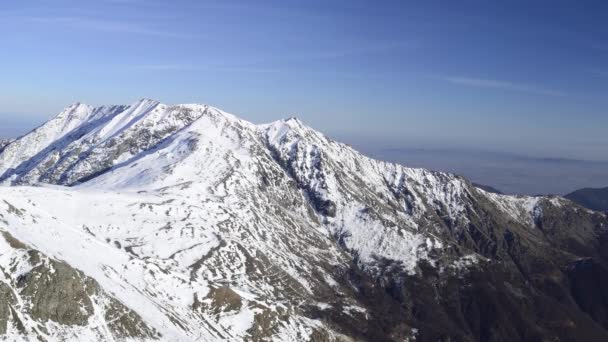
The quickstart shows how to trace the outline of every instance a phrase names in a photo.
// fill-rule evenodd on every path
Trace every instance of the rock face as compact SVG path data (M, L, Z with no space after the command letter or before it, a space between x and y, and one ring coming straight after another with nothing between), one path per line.
M0 246L1 284L0 333L18 341L34 335L46 339L76 338L80 340L247 341L606 341L608 337L608 287L602 285L608 280L608 220L603 213L590 211L560 197L515 197L487 192L456 175L408 168L367 158L347 146L330 140L294 118L257 126L214 108L202 105L167 106L145 99L132 105L93 108L77 103L53 120L6 147L0 156L0 230L7 239ZM70 292L70 300L58 301L58 293ZM45 261L34 262L23 255L32 254ZM11 260L24 260L23 266L13 267Z
M1 231L0 248L2 255L0 262L0 334L9 340L30 339L52 340L87 339L125 339L129 338L156 339L161 337L143 322L140 316L101 289L96 281L65 263L48 257L17 240L6 231Z
M11 143L13 141L9 139L0 139L0 151L4 149L4 147Z

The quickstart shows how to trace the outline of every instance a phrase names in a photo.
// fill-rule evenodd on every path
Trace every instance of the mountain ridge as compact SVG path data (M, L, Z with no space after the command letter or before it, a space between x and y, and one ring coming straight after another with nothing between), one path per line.
M0 230L19 243L4 243L0 282L15 303L0 311L0 335L4 321L12 338L19 340L28 336L49 339L78 336L83 339L150 340L350 341L439 340L533 340L543 338L602 340L608 336L608 325L601 319L608 308L585 301L584 293L604 294L585 280L590 269L602 275L608 263L603 249L608 227L607 215L583 209L560 197L508 196L486 192L460 176L401 166L365 157L347 145L336 142L293 118L258 126L207 105L164 105L156 101L142 100L129 106L87 107L79 104L60 117L69 125L52 121L14 142L0 154L0 201ZM23 287L40 288L40 296L52 296L54 287L31 275L37 260L23 259L23 250L35 250L47 260L59 260L84 276L79 284L93 279L108 301L116 301L129 319L120 327L96 329L103 321L86 314L75 322L54 316L44 321L35 313L53 310L54 301L36 303ZM22 272L7 272L15 264L25 265ZM78 297L96 304L96 295L84 295ZM520 319L505 321L510 312L517 312ZM69 317L75 308L65 309Z

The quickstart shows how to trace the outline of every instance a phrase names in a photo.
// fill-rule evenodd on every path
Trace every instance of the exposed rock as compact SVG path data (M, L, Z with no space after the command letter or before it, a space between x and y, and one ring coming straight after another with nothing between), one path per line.
M10 286L0 281L0 336L7 334L7 329L9 322L18 323L14 320L16 319L13 315L13 306L15 306L17 302L16 298Z
M0 139L0 152L9 144L14 140L11 139Z
M99 321L101 315L114 338L140 338L153 339L160 336L142 321L140 316L104 292L96 281L65 263L47 257L16 239L6 231L1 232L6 244L0 244L0 252L6 257L14 253L8 268L4 264L0 264L0 271L4 276L0 278L0 336L11 333L10 338L15 340L33 337L44 340L74 336L78 326L83 327L90 325L95 321ZM101 339L104 335L104 331L97 331L94 335ZM14 275L16 269L26 269L24 273ZM23 317L28 321L27 327L23 321ZM8 330L9 324L13 327L12 331ZM17 251L11 252L8 248L12 248Z
M50 320L63 325L86 325L93 312L93 304L90 297L98 291L92 279L88 279L65 263L51 261L39 263L27 273L19 276L16 283L19 293L30 305L25 309L32 318L43 323ZM33 252L30 263L35 265L34 260L39 260L40 256Z

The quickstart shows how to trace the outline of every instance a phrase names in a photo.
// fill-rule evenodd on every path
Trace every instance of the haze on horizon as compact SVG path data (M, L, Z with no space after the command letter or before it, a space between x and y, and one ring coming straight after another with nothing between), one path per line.
M0 32L4 33L0 59L3 81L0 85L0 138L22 135L75 101L96 105L132 102L145 96L167 103L207 103L259 123L296 115L310 126L349 143L377 148L373 153L388 149L420 148L498 151L532 157L608 161L608 114L608 61L608 25L605 20L608 4L602 1L512 1L501 3L482 1L384 1L372 4L368 1L247 1L206 1L104 0L92 2L32 0L0 3Z

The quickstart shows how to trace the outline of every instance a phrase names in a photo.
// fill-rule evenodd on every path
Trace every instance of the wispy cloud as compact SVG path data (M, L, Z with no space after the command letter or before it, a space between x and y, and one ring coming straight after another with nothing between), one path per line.
M98 0L96 1L102 2L114 4L135 4L133 3L141 4L145 2L142 0Z
M591 44L591 46L594 49L604 51L608 51L608 44L599 42L598 42Z
M465 77L447 77L443 76L438 78L453 84L468 86L472 87L501 89L509 91L514 91L532 94L555 96L567 96L567 93L561 91L528 84L514 83L506 81L496 80Z
M321 49L313 51L303 52L296 54L292 54L280 56L273 56L273 59L285 61L299 61L340 59L346 57L352 57L370 55L382 53L394 52L406 48L410 48L414 46L411 42L397 41L393 41L389 42L376 42L360 43L359 45L348 47L334 47L327 49Z
M20 17L24 20L38 23L54 25L60 25L76 29L81 29L114 33L123 33L154 36L178 38L183 38L184 35L168 31L151 28L146 26L128 22L115 21L96 18L75 16L55 17L36 17L30 16L28 17Z
M177 64L147 64L143 65L131 66L132 69L155 71L199 71L222 72L252 73L276 73L281 71L277 69L267 68L260 68L244 66L203 66L199 65Z
M608 77L608 70L596 69L591 69L587 71L593 75L600 77Z

